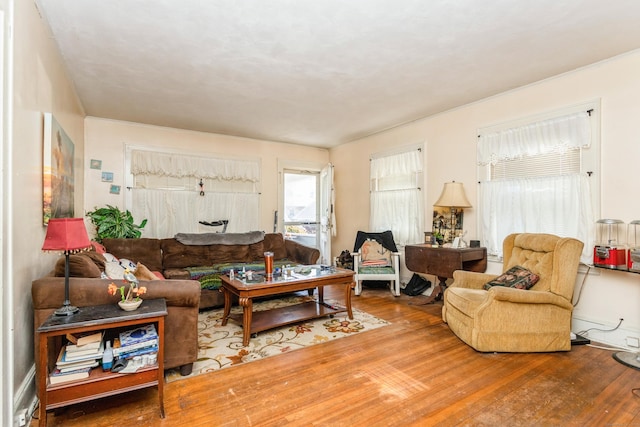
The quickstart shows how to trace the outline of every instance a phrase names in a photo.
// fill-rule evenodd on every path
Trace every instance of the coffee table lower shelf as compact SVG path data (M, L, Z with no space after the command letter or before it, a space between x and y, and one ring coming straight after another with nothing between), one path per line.
M278 327L327 316L333 316L335 313L346 312L346 308L338 306L332 306L314 301L309 301L304 303L269 310L255 311L252 314L251 324L249 330L249 334L253 334ZM230 314L229 318L243 324L243 328L247 327L243 323L243 314Z

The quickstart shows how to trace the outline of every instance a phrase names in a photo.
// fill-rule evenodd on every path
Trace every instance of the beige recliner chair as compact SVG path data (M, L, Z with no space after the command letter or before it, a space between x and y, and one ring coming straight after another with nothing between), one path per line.
M487 352L538 352L567 351L571 349L571 333L572 299L580 257L584 243L572 238L562 238L548 234L511 234L503 242L504 255L503 272L515 266L520 266L539 276L538 282L528 290L494 285L485 291L484 285L497 276L484 273L477 273L459 270L455 272L452 285L444 292L443 319L460 339L478 351Z

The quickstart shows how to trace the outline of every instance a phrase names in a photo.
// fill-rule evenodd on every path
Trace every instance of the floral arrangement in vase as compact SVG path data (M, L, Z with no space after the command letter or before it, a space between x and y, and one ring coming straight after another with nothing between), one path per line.
M147 288L143 286L138 286L138 280L133 273L131 273L129 269L125 269L123 277L123 282L126 284L119 287L112 282L108 286L108 293L111 295L115 295L120 292L121 299L118 303L121 308L127 311L136 310L142 302L140 296L146 293Z

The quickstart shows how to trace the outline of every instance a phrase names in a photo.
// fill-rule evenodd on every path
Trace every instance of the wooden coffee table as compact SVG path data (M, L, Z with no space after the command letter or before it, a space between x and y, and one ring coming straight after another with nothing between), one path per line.
M294 273L290 278L276 277L270 280L262 280L255 283L237 278L231 279L226 275L221 276L222 284L221 289L224 295L225 304L222 325L226 325L229 317L242 323L243 329L243 345L248 346L251 334L281 326L331 315L335 313L347 311L349 319L353 319L351 303L351 290L354 284L354 271L332 268L328 270L313 269L308 275ZM318 288L318 300L270 310L253 312L253 298L289 293ZM345 307L333 306L324 302L323 297L323 287L332 285L344 287ZM239 305L243 307L243 313L241 317L230 313L234 294L239 300Z

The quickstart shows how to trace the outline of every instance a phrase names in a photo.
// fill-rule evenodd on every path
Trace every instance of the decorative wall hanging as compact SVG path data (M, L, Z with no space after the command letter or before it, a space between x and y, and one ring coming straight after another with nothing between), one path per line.
M51 218L69 218L74 217L74 144L51 113L44 113L43 169L43 221L46 226Z

